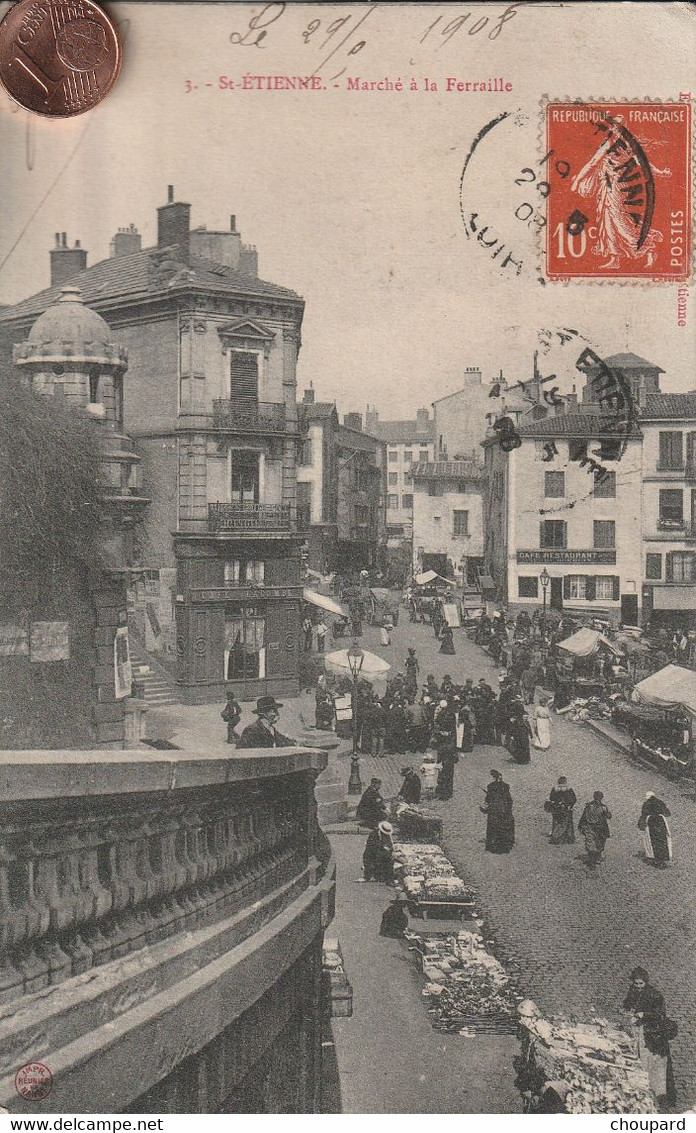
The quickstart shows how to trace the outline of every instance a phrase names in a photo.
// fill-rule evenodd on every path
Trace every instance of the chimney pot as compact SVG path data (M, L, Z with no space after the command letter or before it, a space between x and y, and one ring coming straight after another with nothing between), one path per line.
M75 248L78 249L81 247L80 240L78 239L76 239L75 244Z
M236 232L236 215L231 213L230 220L230 232Z
M168 185L168 203L174 203L174 185Z
M62 232L61 235L61 246L65 248L66 246L67 248L67 236L66 232Z
M60 233L56 232L55 235L55 246L58 247L60 246Z

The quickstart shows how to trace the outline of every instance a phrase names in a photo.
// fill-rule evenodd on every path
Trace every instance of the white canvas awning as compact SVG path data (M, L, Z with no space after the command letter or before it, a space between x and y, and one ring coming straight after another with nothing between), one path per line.
M621 651L600 632L589 628L582 628L565 640L559 643L559 647L575 656L586 657L595 654L601 643L617 656L621 656Z
M309 588L303 588L303 595L304 600L330 613L344 617L348 617L348 612L337 602L333 599L317 592Z
M672 707L683 706L696 716L696 671L670 664L636 684L633 692L643 703L658 705L662 707Z
M415 575L413 581L418 585L425 585L438 579L450 585L455 585L454 581L446 578L433 570L429 570L420 574Z

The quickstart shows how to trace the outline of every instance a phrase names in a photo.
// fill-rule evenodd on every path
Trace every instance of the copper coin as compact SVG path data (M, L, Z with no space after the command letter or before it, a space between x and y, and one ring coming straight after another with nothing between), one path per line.
M89 0L18 0L0 23L0 79L10 97L28 110L50 117L67 117L83 113L103 100L116 80L121 65L121 45L116 28L101 7Z

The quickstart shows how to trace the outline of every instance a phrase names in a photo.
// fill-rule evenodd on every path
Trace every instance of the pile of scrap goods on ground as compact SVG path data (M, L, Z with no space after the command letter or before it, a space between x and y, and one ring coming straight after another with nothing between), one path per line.
M442 837L442 819L434 811L396 800L392 808L392 819L399 827L400 834L404 837L428 843L439 842Z
M540 1093L547 1082L562 1083L565 1111L569 1113L655 1113L655 1099L650 1089L647 1073L641 1065L633 1037L602 1018L595 1018L588 1023L561 1017L544 1018L532 1000L524 1000L518 1007L522 1057L518 1070L518 1085L523 1093Z
M454 868L439 846L432 843L412 843L394 842L395 875L401 884L408 899L411 912L422 913L427 906L442 906L443 911L458 911L473 907L474 899L472 891L456 874Z
M515 1033L517 1005L521 997L515 994L505 969L486 949L483 939L478 932L462 931L455 934L434 938L411 933L406 935L421 959L423 973L427 981L422 994L431 999L430 1015L434 1030L470 1035L478 1033Z

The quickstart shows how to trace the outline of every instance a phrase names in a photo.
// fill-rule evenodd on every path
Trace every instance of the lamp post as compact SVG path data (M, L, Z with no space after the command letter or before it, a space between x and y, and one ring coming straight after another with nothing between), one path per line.
M364 654L355 640L347 652L348 662L353 682L352 697L352 744L351 765L348 786L348 794L361 794L363 790L360 774L358 751L358 738L359 732L357 706L357 689L359 676L363 665Z
M542 618L542 638L545 642L546 634L546 620L547 598L547 592L550 581L550 576L545 566L540 575L540 580L542 588L543 603Z

